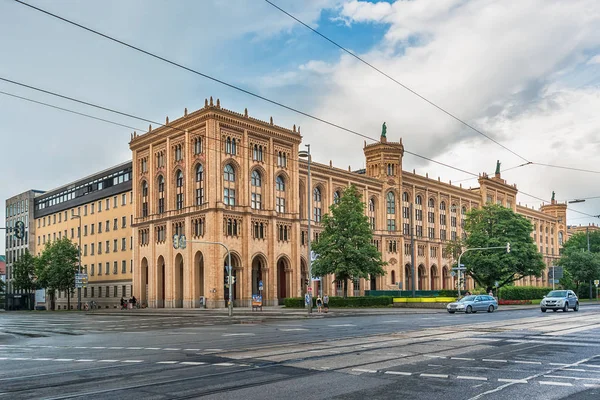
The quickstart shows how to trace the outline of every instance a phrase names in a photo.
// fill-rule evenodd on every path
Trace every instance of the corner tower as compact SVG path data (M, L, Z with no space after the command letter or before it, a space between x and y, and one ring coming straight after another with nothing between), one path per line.
M367 145L365 141L363 149L366 161L366 175L377 179L391 181L396 184L400 182L402 174L402 161L404 150L401 138L399 142L388 142L386 135L388 130L384 121L381 132L380 142Z

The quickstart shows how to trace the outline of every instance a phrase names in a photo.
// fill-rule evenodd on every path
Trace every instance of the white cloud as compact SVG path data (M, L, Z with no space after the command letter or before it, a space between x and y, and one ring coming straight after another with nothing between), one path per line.
M594 64L600 64L600 54L598 54L591 58L591 59L586 63L591 65Z

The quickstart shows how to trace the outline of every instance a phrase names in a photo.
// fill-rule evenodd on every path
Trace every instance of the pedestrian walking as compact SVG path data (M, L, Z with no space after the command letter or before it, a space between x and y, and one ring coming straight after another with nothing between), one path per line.
M329 297L326 293L323 298L323 305L325 313L327 313L329 308Z
M126 304L127 304L124 298L122 297L121 296L120 302L121 310L128 308L126 306Z
M321 313L322 311L323 302L321 297L319 296L318 295L316 302L318 313Z

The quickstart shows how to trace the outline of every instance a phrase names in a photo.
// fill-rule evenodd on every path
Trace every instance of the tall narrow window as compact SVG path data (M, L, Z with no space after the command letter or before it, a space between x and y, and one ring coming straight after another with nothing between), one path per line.
M158 213L161 214L165 212L165 183L164 178L161 174L157 179L158 193Z
M146 181L142 181L142 217L147 217L148 215L148 185Z
M231 137L227 137L226 140L225 146L225 150L226 154L236 155L237 153L236 143L236 139Z
M194 139L194 154L196 155L201 154L203 149L202 142L202 138L198 137Z
M283 177L280 174L276 179L276 211L280 213L285 213L286 205L285 182Z
M253 170L251 174L251 209L262 209L262 177L259 171Z
M175 146L175 161L179 161L183 159L182 150L182 145L180 144Z
M372 197L369 201L368 216L369 214L369 221L371 229L374 230L376 229L376 218L375 205L375 201Z
M322 216L322 196L321 191L319 187L315 187L313 191L313 213L314 221L317 222L321 222Z
M232 206L235 205L235 172L233 168L230 164L227 164L224 169L224 204Z
M179 170L176 174L176 209L179 210L183 209L184 205L184 185L183 172Z
M334 191L333 196L333 198L334 204L338 204L340 200L340 195L339 191Z
M204 173L202 164L197 164L195 172L195 180L196 184L195 191L195 204L200 205L204 203L204 190L203 179Z

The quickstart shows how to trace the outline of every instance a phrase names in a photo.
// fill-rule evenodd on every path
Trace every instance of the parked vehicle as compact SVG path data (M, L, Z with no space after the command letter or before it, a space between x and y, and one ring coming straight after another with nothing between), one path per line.
M472 313L476 313L478 311L486 311L490 313L498 309L498 304L495 298L491 296L487 295L469 295L471 296L466 296L456 302L451 303L447 305L447 311L452 314L456 312L464 312L468 314Z
M575 311L579 311L579 303L577 295L573 291L569 290L553 290L548 293L540 303L541 311L545 312L550 309L555 312L559 309L566 313L570 307Z

